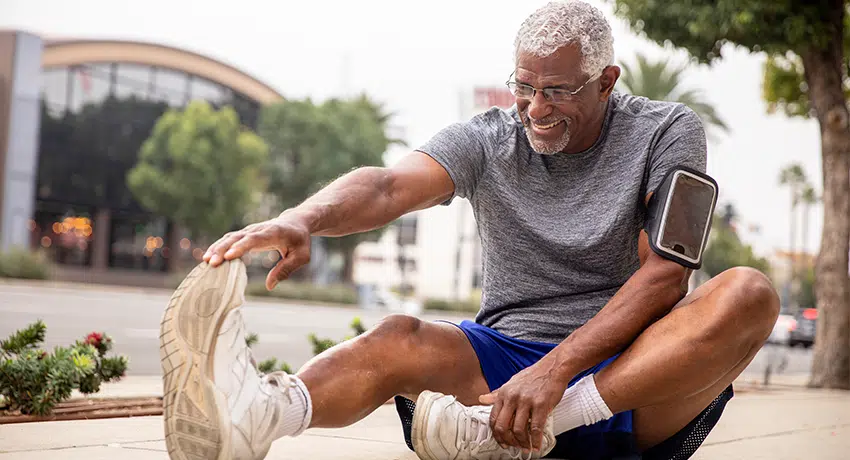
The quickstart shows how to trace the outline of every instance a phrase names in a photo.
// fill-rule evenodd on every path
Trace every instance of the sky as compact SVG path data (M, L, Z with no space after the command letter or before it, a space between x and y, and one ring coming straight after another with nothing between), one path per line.
M22 29L48 38L101 38L138 40L168 45L200 53L232 65L274 87L288 98L311 98L316 101L363 92L385 104L410 147L396 147L387 156L389 163L421 144L446 125L461 119L460 97L476 86L502 86L513 69L513 39L523 19L546 1L432 0L420 3L383 0L338 1L242 0L237 2L217 0L147 0L141 3L107 0L0 0L0 29ZM713 135L709 143L708 172L720 185L719 203L734 203L744 224L759 226L760 232L745 232L741 235L761 256L789 248L790 192L778 185L779 170L793 162L800 162L818 193L822 190L819 128L815 121L768 114L761 96L764 54L749 54L745 49L727 46L723 60L710 66L693 66L687 75L686 87L700 89L732 129L730 133ZM613 26L616 60L632 62L636 52L683 63L686 53L661 47L632 33L626 22L614 16L610 1L589 0L602 10ZM812 209L806 247L810 252L818 249L822 226L822 211L819 205Z

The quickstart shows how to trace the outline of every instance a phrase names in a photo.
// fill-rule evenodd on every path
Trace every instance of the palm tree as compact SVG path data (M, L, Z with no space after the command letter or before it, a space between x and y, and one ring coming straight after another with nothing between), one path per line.
M814 188L810 184L806 183L800 194L799 199L800 202L803 206L802 229L802 239L801 248L803 253L807 253L807 243L810 212L812 205L816 204L820 199L815 192Z
M780 185L787 186L791 189L791 212L790 235L790 245L789 249L791 260L791 287L795 284L797 269L795 249L797 220L796 217L796 210L801 198L801 191L809 188L807 178L802 166L797 162L787 166L780 171L780 176L779 181Z
M702 91L695 89L686 89L682 87L687 66L672 66L667 59L651 62L643 54L637 54L635 68L626 63L619 64L623 71L618 83L624 91L637 96L643 96L653 100L658 100L682 103L686 105L698 115L706 126L712 126L724 132L729 132L729 127L717 112L714 106L704 100Z

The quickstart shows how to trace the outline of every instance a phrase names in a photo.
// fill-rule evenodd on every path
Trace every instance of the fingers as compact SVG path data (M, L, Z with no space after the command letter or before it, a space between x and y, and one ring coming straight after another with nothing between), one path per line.
M539 450L542 445L543 439L544 428L549 414L547 412L543 407L543 403L535 403L535 404L532 410L532 415L530 423L530 436L532 444L532 450L536 449Z
M493 431L494 437L504 449L510 446L519 446L513 434L512 423L513 417L516 409L516 405L513 399L500 398L494 407L494 412L497 406L500 409L498 413L491 412L490 421L491 427Z
M518 443L517 446L527 449L530 449L528 424L531 413L531 406L521 401L518 405L515 413L512 428L512 435Z
M308 245L301 245L293 249L288 251L269 273L266 280L266 288L271 291L278 283L278 282L287 278L296 270L306 264L310 262L310 249Z
M490 405L494 404L497 399L498 395L498 390L496 390L488 394L483 395L479 397L479 402L484 405Z
M274 245L273 235L266 231L260 231L258 232L248 233L237 240L228 248L224 252L224 260L231 260L242 257L245 254L253 250L272 249Z
M232 245L243 237L244 233L240 232L232 232L226 234L209 247L203 257L203 260L213 266L217 266L224 261L224 254Z
M275 247L280 235L274 232L274 228L266 222L250 225L239 231L229 233L225 235L208 248L202 259L214 266L220 265L223 261L236 259L241 257L247 253L254 250L271 249Z

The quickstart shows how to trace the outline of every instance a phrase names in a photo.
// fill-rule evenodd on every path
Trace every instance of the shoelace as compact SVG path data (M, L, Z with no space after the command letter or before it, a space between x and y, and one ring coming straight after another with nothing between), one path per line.
M463 416L458 422L458 437L456 446L461 453L467 451L473 455L479 454L481 450L489 442L496 443L492 436L492 431L489 426L489 415L483 412L477 411L468 408L463 411ZM522 449L514 447L509 447L508 452L511 459L520 460L531 460L533 457L533 452L529 452L528 457L524 456ZM455 397L453 403L457 401Z

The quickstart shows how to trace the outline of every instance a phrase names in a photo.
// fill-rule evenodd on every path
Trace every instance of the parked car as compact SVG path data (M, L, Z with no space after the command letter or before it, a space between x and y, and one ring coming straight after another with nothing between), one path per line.
M789 339L789 346L794 346L801 345L807 348L813 346L816 333L816 326L818 314L818 310L813 308L808 308L801 311L796 315L792 324Z
M783 312L781 312L768 339L768 343L780 345L789 345L792 327L796 321L793 315Z

